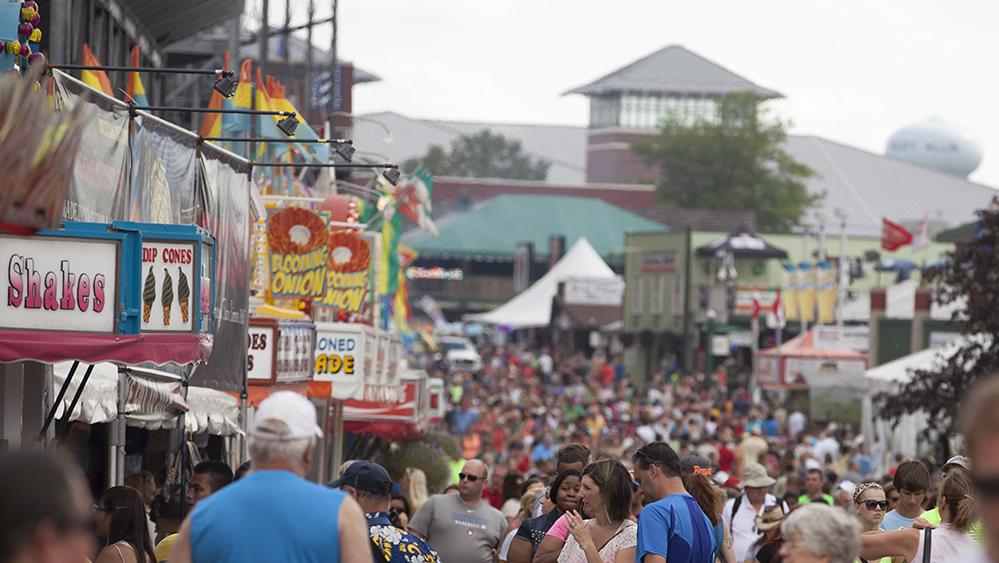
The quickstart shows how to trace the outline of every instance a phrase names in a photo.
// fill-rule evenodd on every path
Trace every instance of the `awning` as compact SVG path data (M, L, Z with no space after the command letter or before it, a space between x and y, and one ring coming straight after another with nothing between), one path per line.
M185 427L188 432L225 436L239 433L239 404L237 399L226 393L206 388L190 386L186 400L181 395L181 382L179 377L161 371L129 367L126 415L126 425L151 430L176 428L179 413L185 413ZM118 368L115 363L102 362L96 364L75 408L69 420L92 424L109 423L118 415ZM56 409L56 418L62 418L82 380L88 366L82 363L78 368L63 399ZM72 366L72 361L53 364L53 395L62 386Z
M183 333L177 334L147 334L131 335L44 331L20 331L6 330L0 332L0 362L33 361L48 363L61 362L69 358L91 363L117 361L127 364L150 362L160 365L173 364L179 365L207 361L212 352L213 336Z
M738 233L721 238L696 249L696 257L717 257L730 253L737 258L747 258L766 259L770 258L787 259L788 255L786 251L770 244L756 235L743 233Z
M600 330L613 323L621 321L621 306L566 304L556 297L553 307L553 323L560 328L569 328L581 330Z

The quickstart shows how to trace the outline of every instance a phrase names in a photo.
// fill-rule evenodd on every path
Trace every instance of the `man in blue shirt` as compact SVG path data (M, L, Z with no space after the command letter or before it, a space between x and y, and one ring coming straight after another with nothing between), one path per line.
M265 399L257 408L249 435L249 449L253 464L252 471L246 477L201 501L183 523L171 557L171 563L243 563L249 561L296 563L323 561L334 563L372 563L372 556L364 516L356 502L343 492L312 483L305 479L312 461L316 441L323 434L316 421L316 407L305 396L289 391L280 391Z
M441 563L438 555L430 545L413 535L402 531L391 524L388 513L391 499L392 481L387 471L377 463L366 461L356 461L349 466L338 480L331 482L329 486L345 492L357 501L366 515L373 554L376 563Z
M680 461L675 451L665 442L653 442L639 449L634 456L634 472L647 499L655 501L643 508L639 515L636 554L636 563L706 563L714 561L717 548L711 523L693 497L688 494L682 483Z

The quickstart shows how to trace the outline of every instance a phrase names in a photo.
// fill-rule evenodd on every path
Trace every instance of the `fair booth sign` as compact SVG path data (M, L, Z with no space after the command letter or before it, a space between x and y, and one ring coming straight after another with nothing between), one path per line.
M66 237L25 237L0 235L0 263L5 271L0 278L0 328L20 330L74 331L96 333L115 333L117 329L119 266L119 243L113 240L81 239Z
M564 282L563 301L569 305L588 305L621 306L624 292L624 282L619 278L569 278Z
M274 376L277 327L276 326L249 326L248 334L247 377L249 381L271 381Z
M368 359L369 350L378 343L370 338L370 328L364 325L351 323L318 323L316 327L316 338L313 377L315 381L330 381L332 398L337 400L362 399L366 381L372 376L371 363Z

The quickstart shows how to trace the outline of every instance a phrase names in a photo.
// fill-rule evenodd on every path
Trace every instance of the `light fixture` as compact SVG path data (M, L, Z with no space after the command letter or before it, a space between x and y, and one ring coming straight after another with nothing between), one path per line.
M226 98L231 98L235 95L238 85L238 81L235 77L235 72L228 70L217 71L216 79L213 85L214 90Z
M352 162L353 155L355 154L356 150L353 146L351 141L347 141L346 143L338 144L335 150L336 154L340 155L346 162Z
M277 122L277 126L285 135L290 137L294 135L299 123L294 113L291 113Z
M400 171L397 167L390 167L392 168L387 168L382 172L382 176L393 186L397 185L402 173Z

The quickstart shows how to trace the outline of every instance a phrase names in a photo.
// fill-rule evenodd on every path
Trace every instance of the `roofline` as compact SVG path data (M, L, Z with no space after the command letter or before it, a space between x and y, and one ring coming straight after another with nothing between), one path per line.
M754 90L750 88L744 89L737 89L720 93L712 93L695 90L680 90L645 88L631 88L625 89L590 87L591 85L581 86L562 93L561 95L579 94L587 97L608 94L619 93L623 94L629 92L663 94L668 95L714 99L720 99L730 94L741 93L750 93L755 94L763 100L782 99L786 97L778 91L754 84L759 90Z
M818 140L870 155L889 159L897 163L907 166L916 168L921 171L933 173L995 191L997 196L999 196L999 188L971 180L968 178L949 173L913 162L895 157L885 154L880 154L864 148L827 138L820 135L808 134L788 134L788 139L793 138Z
M368 117L377 118L377 116L389 114L398 116L409 120L427 123L432 126L448 125L452 124L471 125L482 125L484 130L492 126L515 126L526 127L549 128L556 127L583 130L587 130L588 126L559 123L517 122L508 122L496 121L490 122L463 120L447 119L438 119L427 117L412 117L396 111L390 110L370 112L356 115L363 117Z
M474 178L447 176L435 176L434 180L472 185L521 186L527 187L534 186L545 188L563 189L567 190L574 189L585 189L639 192L652 192L656 191L656 186L652 184L597 183L589 183L577 185L565 184L550 184L543 181L531 180L522 180L491 178ZM555 194L500 194L502 195L551 197ZM587 198L583 194L575 197Z
M671 47L676 47L684 50L715 65L729 73L739 77L760 89L775 94L775 96L764 96L765 99L784 98L783 94L772 89L763 87L751 80L731 70L723 65L705 57L679 44L669 44L646 55L624 66L614 70L596 79L585 85L579 86L563 93L562 95L575 94L580 94L588 96L593 94L584 91L589 87L617 73L630 68L656 55L662 51ZM658 92L654 90L646 90L649 92ZM665 90L660 93L667 93ZM642 90L632 90L635 91L644 91Z

